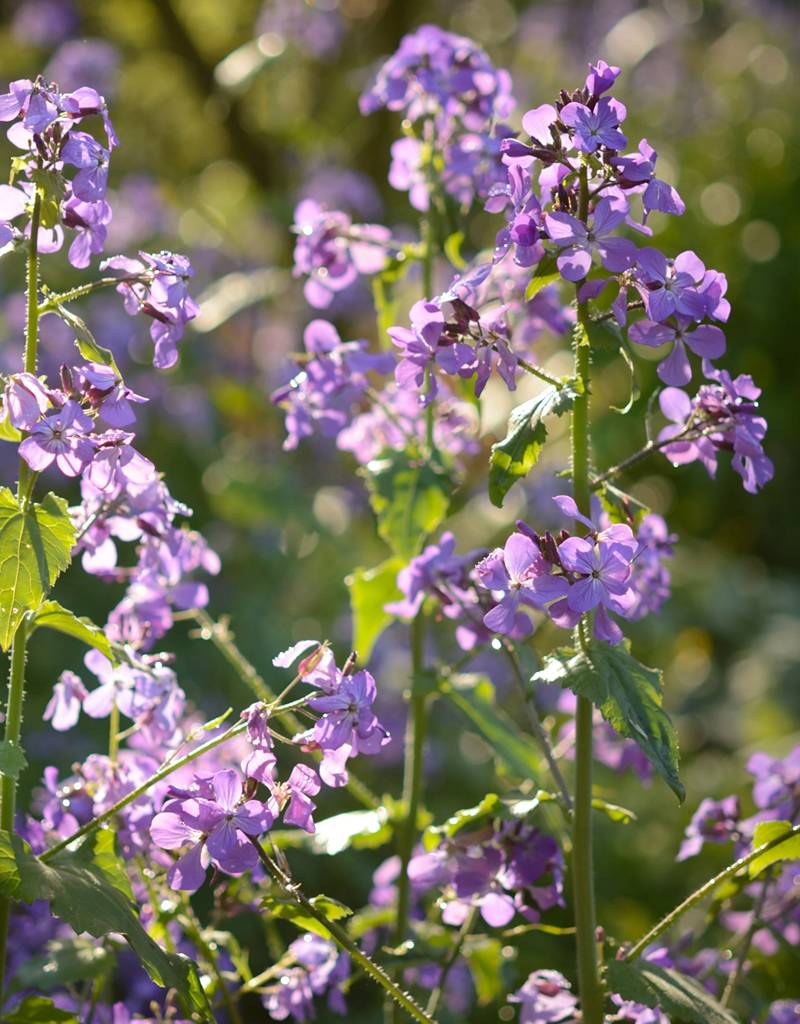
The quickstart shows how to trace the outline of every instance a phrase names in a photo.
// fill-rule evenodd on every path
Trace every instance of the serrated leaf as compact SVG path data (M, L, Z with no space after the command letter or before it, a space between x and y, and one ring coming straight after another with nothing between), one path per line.
M75 538L75 530L70 519L66 500L51 493L41 503L22 508L9 488L1 488L0 493L0 648L7 651L24 613L37 608L59 574L69 566Z
M309 845L315 853L335 855L352 846L373 848L384 844L391 837L391 828L388 822L388 814L382 806L374 810L361 810L341 813L316 822L315 832L309 837Z
M110 972L115 962L114 952L104 946L76 936L76 938L49 942L45 953L27 959L17 970L10 985L11 990L30 988L38 991L47 992L78 982L92 979Z
M495 506L502 507L504 498L513 484L527 475L537 462L547 437L547 431L543 421L544 417L551 414L561 415L571 407L577 394L569 385L561 387L550 386L534 398L516 407L510 414L505 438L491 446L488 487L490 499Z
M116 363L113 353L99 344L82 318L64 306L58 306L55 311L72 329L75 335L75 344L82 357L88 361L102 364L108 366L114 370L118 377L122 376Z
M41 899L50 901L52 912L79 933L87 932L97 938L110 933L122 934L154 982L164 988L176 988L190 1006L207 1020L212 1018L195 966L187 957L163 951L142 927L125 870L114 849L114 833L108 829L99 829L71 849L60 852L45 864L33 855L20 836L12 836L12 842L19 879L16 897L28 903ZM0 872L3 872L3 850L0 848Z
M10 899L14 897L19 886L20 880L19 872L16 861L15 851L11 843L10 837L8 832L0 830L0 894L5 898Z
M372 507L378 521L378 532L397 556L406 562L419 553L427 536L439 526L447 514L453 484L448 475L430 463L410 458L405 452L393 452L370 463L366 469L366 478Z
M533 682L557 682L592 701L600 710L604 718L622 735L635 741L682 802L686 795L678 775L678 745L674 727L662 707L662 677L660 671L642 665L631 655L628 641L614 647L594 640L578 653L570 648L560 650L545 658L542 670L534 675Z
M484 739L492 748L497 759L505 764L512 774L522 779L538 780L540 775L538 758L532 744L517 728L512 720L495 705L494 688L489 681L478 677L456 676L440 683L440 691L452 701L470 720Z
M288 920L302 930L309 931L324 938L330 938L330 933L325 927L299 905L293 901L287 898L268 896L263 899L262 906L274 916ZM324 895L318 895L309 901L314 907L320 911L331 921L336 921L351 915L353 910L340 902Z
M464 955L469 967L473 980L479 1005L483 1006L500 997L504 990L504 981L502 971L504 962L503 943L497 938L483 938L479 941L469 943L464 950Z
M0 774L16 780L24 769L27 767L27 761L22 747L18 744L14 744L5 739L0 742Z
M779 862L800 860L800 832L768 850L750 863L748 867L749 877L754 878L769 866ZM791 822L778 820L762 822L756 825L752 844L753 850L778 838L784 834L791 833L793 826Z
M32 617L32 629L39 627L47 628L71 636L96 649L115 664L117 659L110 642L101 628L85 617L79 617L55 601L51 600L43 603Z
M352 649L357 652L361 661L367 663L375 643L383 631L395 618L383 609L386 604L401 599L402 595L397 585L397 575L404 563L400 558L394 557L371 569L357 568L345 581L349 589L353 628Z
M606 980L609 990L627 1000L639 1003L652 1008L659 1008L671 1019L698 1024L738 1024L737 1018L719 1004L699 982L673 969L663 968L644 960L623 961L615 960L608 963L606 970Z
M3 1024L78 1024L78 1019L73 1013L59 1008L49 999L39 995L27 997L12 1010L4 1013L2 1017Z
M525 296L525 302L532 300L543 288L560 280L561 276L557 268L556 260L556 256L552 254L546 254L539 263L536 268L533 276L526 287Z

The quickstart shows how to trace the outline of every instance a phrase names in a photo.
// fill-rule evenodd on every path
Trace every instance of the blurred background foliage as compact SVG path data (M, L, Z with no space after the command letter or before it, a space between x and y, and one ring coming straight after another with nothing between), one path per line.
M665 667L668 707L680 730L688 806L679 809L663 787L598 772L600 789L641 816L636 826L599 824L600 917L617 936L631 938L725 860L725 850L676 867L673 859L684 824L702 796L724 794L744 784L746 756L758 748L782 755L797 741L800 716L800 541L796 452L798 440L797 308L800 249L798 77L800 6L793 0L574 0L570 3L499 0L267 0L29 0L8 10L0 27L0 60L5 80L45 73L67 89L90 83L106 94L122 143L111 162L115 217L107 252L170 247L191 257L202 310L175 371L157 378L149 368L141 323L125 316L115 295L104 295L83 309L100 342L115 349L133 387L149 397L143 450L164 470L172 492L195 509L194 523L222 555L224 569L212 586L211 612L230 615L240 646L265 674L274 652L305 636L329 637L344 652L350 633L345 576L386 557L350 459L321 441L284 455L282 415L270 406L269 392L286 378L286 354L299 348L302 328L312 317L290 272L292 209L304 194L344 206L362 220L383 220L401 233L415 227L404 197L387 186L388 147L401 130L392 114L360 117L356 99L380 60L394 50L402 34L427 20L475 38L513 75L519 116L583 80L587 59L601 57L625 69L616 94L629 106L629 138L644 136L658 149L661 175L677 185L688 207L683 219L654 221L660 246L674 252L690 247L728 276L733 307L725 364L734 372L751 372L761 387L776 478L759 497L749 496L725 462L713 483L698 465L674 472L663 459L643 464L632 481L632 492L663 513L681 539L673 564L674 596L660 615L632 627L641 660ZM436 707L429 753L429 801L436 820L481 798L492 753L452 708ZM546 470L564 465L564 437L557 434L546 460L499 514L480 490L480 462L453 522L463 548L494 543L518 514L538 523L553 487ZM182 686L209 716L250 698L217 653L179 624L171 638ZM607 412L609 404L624 404L628 384L624 365L600 355L594 400L598 465L616 461L641 444L641 404L629 419ZM395 627L375 657L383 710L397 737L369 780L376 789L398 794L406 662L404 630ZM27 745L36 770L53 754L53 732L37 723L64 660L80 669L81 650L64 639L37 642L31 658ZM316 861L300 853L298 871L308 885L358 906L385 849ZM21 344L20 268L9 258L0 265L2 369L17 366ZM63 602L101 622L118 596L77 570L58 585ZM536 967L570 968L570 939L531 939L508 969L520 978ZM366 289L335 309L344 337L376 337ZM101 741L86 721L60 738L59 762L84 755ZM468 251L490 243L498 223L479 215L465 225ZM54 322L47 325L46 358L55 363L69 354L70 337ZM510 406L507 394L488 391L485 426L501 430ZM555 373L565 369L563 341L541 341L541 362ZM73 280L58 256L45 272L56 286ZM374 1020L375 1005L367 993L352 1019ZM645 395L653 380L652 364L639 363ZM326 809L351 805L338 793ZM420 284L410 278L408 305Z

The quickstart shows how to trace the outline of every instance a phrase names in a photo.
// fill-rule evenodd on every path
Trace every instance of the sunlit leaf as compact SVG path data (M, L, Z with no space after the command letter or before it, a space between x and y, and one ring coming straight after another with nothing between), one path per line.
M800 834L796 834L784 842L778 844L762 854L750 863L748 869L751 878L755 877L772 864L788 861L800 861ZM791 822L778 820L758 823L755 828L752 844L753 850L776 839L784 834L791 833L793 826Z
M425 460L411 458L404 452L393 452L368 464L365 474L372 507L378 521L378 532L397 556L406 561L419 554L427 536L439 526L446 516L449 507L452 482L446 473Z
M43 603L37 610L32 618L32 629L43 627L71 636L96 649L113 662L117 660L110 642L101 628L85 617L79 617L55 601L51 600Z
M606 970L606 980L609 990L625 999L653 1008L660 1008L670 1019L697 1024L738 1024L737 1018L719 1004L700 982L673 969L662 968L645 960L614 960L608 963Z
M402 595L397 585L397 575L404 564L401 558L394 557L371 569L358 568L345 580L349 590L353 624L353 647L362 662L368 662L375 643L382 632L393 620L393 616L384 610L384 605L400 599Z

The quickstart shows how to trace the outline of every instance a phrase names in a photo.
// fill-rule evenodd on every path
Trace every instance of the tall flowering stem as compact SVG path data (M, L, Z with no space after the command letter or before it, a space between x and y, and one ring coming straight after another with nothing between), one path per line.
M596 917L594 883L592 809L593 703L578 695L576 713L575 790L573 817L573 882L579 991L585 1024L602 1024L604 996L599 974L596 935ZM588 315L587 304L577 299L577 319L574 335L574 372L578 393L571 413L571 455L574 499L580 512L588 518L591 514L590 501L590 465L589 404L590 348L586 324ZM578 219L585 222L588 216L588 170L583 164L580 174ZM585 634L582 621L575 629L576 649L585 646Z

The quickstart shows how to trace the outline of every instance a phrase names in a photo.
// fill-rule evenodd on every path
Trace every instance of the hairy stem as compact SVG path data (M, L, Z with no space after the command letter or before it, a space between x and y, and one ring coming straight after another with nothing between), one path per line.
M398 833L398 851L401 863L398 881L398 897L394 936L394 941L398 943L404 939L407 931L410 899L410 884L408 876L408 867L417 833L417 824L422 795L422 781L423 751L426 731L427 703L426 694L418 692L418 677L423 670L424 622L424 613L420 610L411 625L412 694L410 702L405 742L405 756L403 786L403 801L405 817Z
M11 652L8 702L4 738L4 743L19 749L24 699L25 667L27 652L28 626L27 618L23 618L15 635ZM10 775L3 775L2 780L2 802L0 806L0 828L9 834L13 832L16 804L16 779ZM3 999L8 931L11 908L11 900L4 896L0 901L0 1005Z
M426 1007L426 1012L430 1015L435 1014L437 1010L445 989L447 979L463 948L465 942L475 924L478 914L478 907L472 907L457 934L454 942L442 966L440 978L430 997Z
M39 273L38 235L41 215L41 193L36 189L31 219L30 236L26 265L26 289L27 295L24 360L24 370L35 375L37 364L39 305L38 306Z
M331 937L365 972L374 981L382 988L392 1000L414 1020L424 1024L431 1024L434 1019L416 1003L409 993L405 992L393 981L382 967L365 954L355 942L339 924L332 921L305 896L297 883L287 876L268 854L256 837L250 837L262 864L269 875L284 893L288 897L301 907L328 931Z
M578 696L576 714L575 793L574 799L572 868L579 992L584 1024L602 1024L604 1000L597 955L593 857L592 812L593 706L585 697ZM571 414L571 453L573 493L577 506L583 515L590 516L590 474L589 393L590 352L587 325L587 304L578 301L574 343L574 375L580 387ZM583 166L580 173L578 218L585 222L588 214L588 184L587 169ZM582 623L576 629L576 644L584 644Z
M653 942L671 927L674 923L728 879L733 877L759 857L800 834L800 825L796 825L790 830L753 850L710 879L672 910L635 943L624 956L623 960L631 960L637 957Z
M524 371L550 385L559 389L564 387L565 382L547 373L528 361L518 357L516 362Z

